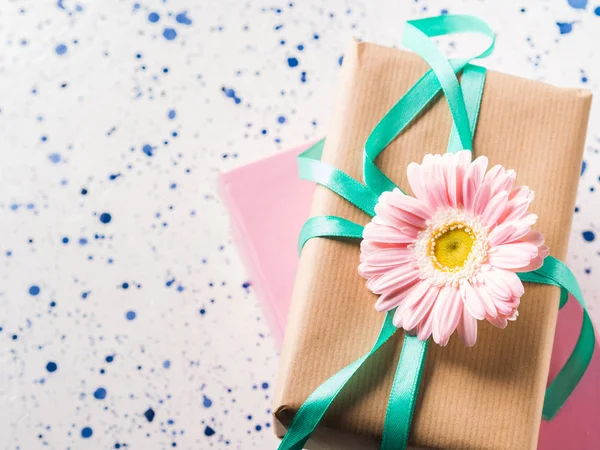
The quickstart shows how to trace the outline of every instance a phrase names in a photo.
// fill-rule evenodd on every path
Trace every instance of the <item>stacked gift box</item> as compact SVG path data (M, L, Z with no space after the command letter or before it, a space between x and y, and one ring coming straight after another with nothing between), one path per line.
M354 242L325 239L311 239L298 258L297 239L304 222L313 215L338 215L364 225L370 218L333 192L297 178L296 158L310 143L221 175L221 195L230 213L232 234L248 271L277 345L282 345L281 362L273 410L275 432L282 438L302 404L320 384L369 350L381 325L382 315L373 308L376 299L357 272L360 249ZM600 358L596 352L584 378L552 421L541 421L545 388L569 357L581 326L581 309L571 301L558 314L559 294L557 287L526 284L519 319L502 330L480 321L476 346L469 348L453 338L446 348L431 344L408 443L415 448L482 449L600 449ZM554 257L565 260L591 98L588 91L558 88L488 70L473 147L474 155L485 154L491 162L515 169L518 183L530 186L538 194L531 210L539 217L536 229L542 231ZM376 124L428 69L427 63L412 53L353 40L346 50L337 99L321 159L361 181L364 143ZM308 449L379 449L389 393L404 336L398 332L369 366L332 405L307 444ZM445 150L453 119L443 98L439 98L414 123L390 144L377 163L399 187L407 188L406 167L427 153L440 153Z

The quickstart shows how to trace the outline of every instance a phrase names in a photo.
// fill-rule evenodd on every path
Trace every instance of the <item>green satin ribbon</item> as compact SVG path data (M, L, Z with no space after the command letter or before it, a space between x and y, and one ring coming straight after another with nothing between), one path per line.
M431 43L427 37L459 32L476 32L491 37L491 45L474 58L489 56L494 46L494 35L485 22L473 17L448 15L407 22L404 45L423 56L431 68L391 109L377 125L366 141L364 152L364 185L338 169L320 161L324 144L324 139L299 156L299 170L301 178L314 181L330 189L371 216L380 193L397 187L376 166L375 159L442 90L446 97L454 120L447 151L454 153L464 148L470 150L476 127L485 78L485 69L469 64L471 59L453 60L447 61ZM587 369L595 346L595 335L577 282L567 267L555 258L547 257L542 268L532 272L518 274L522 281L561 286L561 308L571 292L585 310L580 337L570 358L547 390L543 413L545 419L551 419L569 396ZM393 383L386 413L381 450L406 449L427 350L427 343L406 335ZM278 450L301 450L331 404L347 383L396 330L392 322L393 310L387 315L377 340L369 352L331 377L314 391L297 412ZM362 226L343 218L334 216L318 216L309 219L302 228L299 238L299 251L311 238L324 237L362 240ZM462 70L462 78L459 84L455 74Z

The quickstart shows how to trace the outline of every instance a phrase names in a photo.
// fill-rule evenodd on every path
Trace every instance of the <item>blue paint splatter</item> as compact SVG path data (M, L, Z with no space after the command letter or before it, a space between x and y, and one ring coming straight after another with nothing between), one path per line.
M88 241L87 238L83 237L81 238L80 238L78 242L79 242L79 244L83 246L87 245Z
M91 437L93 433L93 431L91 427L84 427L81 431L81 437L87 439Z
M55 51L57 55L64 55L67 51L67 47L66 45L61 43L56 46Z
M176 15L176 21L181 24L187 25L191 25L192 24L192 20L187 17L187 11L184 11Z
M128 289L129 285L129 283L125 282L123 282L121 286L123 290L124 289Z
M56 371L57 369L57 365L55 362L51 361L49 361L46 366L46 370L50 373L52 373Z
M304 83L307 81L306 75L306 73L304 70L302 73L301 71L301 76L300 80L303 84Z
M599 6L594 9L594 13L596 16L600 16L600 6Z
M114 361L114 355L109 355L105 357L105 361L108 363L110 363Z
M65 8L63 4L63 1L65 0L57 0L57 4L56 6L61 9L65 10Z
M264 388L265 390L269 388L269 383L267 382L263 382L261 386L263 390Z
M148 16L148 21L152 23L155 23L159 21L160 20L160 16L159 14L155 12L151 12Z
M104 213L102 213L99 218L100 222L104 224L107 224L111 222L112 218L111 214L110 214L106 212Z
M556 23L559 28L560 34L567 34L571 32L574 22L558 22Z
M587 5L588 1L589 0L568 0L568 4L572 7L576 9L585 9Z
M115 174L110 174L109 176L109 180L113 181L114 180L121 176L120 172Z
M203 406L206 408L208 408L212 406L212 400L205 395L203 395Z
M289 57L287 60L288 66L291 68L297 67L299 63L297 58L293 57Z
M286 117L284 116L279 116L277 119L278 123L283 124L286 122Z
M142 148L143 154L144 152L147 156L152 157L154 148L150 145L149 144L145 144Z
M59 163L61 160L61 155L57 153L53 153L48 156L48 157L51 162L57 164L55 163Z
M588 242L591 242L595 240L595 234L593 231L589 230L582 232L583 239Z
M169 110L167 115L170 120L171 120L175 119L176 115L176 110L174 109L170 109L172 110Z
M64 244L68 244L69 242L69 238L67 237L63 237L62 239L62 243Z
M585 172L587 165L586 161L584 161L586 160L582 161L582 165L580 175L583 175L584 171Z
M165 360L163 363L163 367L166 369L169 369L171 365L171 362L169 360Z
M204 434L207 436L211 436L215 434L215 430L209 426L208 425L205 427Z
M148 410L144 412L144 415L148 421L148 422L152 422L154 420L155 414L154 410L151 408L148 409Z
M101 387L97 388L93 395L94 395L94 398L101 400L105 399L107 393L105 388Z
M222 92L229 98L235 99L234 100L236 104L238 104L242 102L241 98L237 97L236 94L235 90L231 88L222 87Z
M132 310L131 310L126 313L126 319L130 321L134 320L136 317L136 312Z
M338 62L339 66L342 66L344 57L343 55L339 57Z
M163 31L163 37L167 40L173 40L176 38L177 34L176 30L172 28L165 28Z
M32 285L29 289L29 294L33 296L37 296L40 292L40 290L39 286L35 285Z

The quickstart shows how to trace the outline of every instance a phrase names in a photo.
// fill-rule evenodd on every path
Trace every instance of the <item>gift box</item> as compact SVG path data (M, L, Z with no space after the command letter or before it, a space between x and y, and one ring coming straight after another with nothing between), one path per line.
M477 345L469 349L453 337L447 347L430 346L409 440L413 448L476 449L536 449L558 310L559 290L553 287L528 284L519 309L519 319L503 331L479 321ZM556 88L546 84L488 71L474 146L475 157L480 151L488 157L491 165L499 163L517 171L517 184L529 185L538 195L530 210L539 216L536 228L543 233L554 257L565 258L591 99L588 91ZM357 272L359 249L355 243L315 238L307 243L300 258L282 353L273 409L276 434L283 436L297 410L316 387L370 349L382 323L382 315L372 308L376 299ZM394 103L427 71L427 65L414 54L366 43L352 42L346 51L339 90L322 160L361 180L362 148L369 133ZM307 444L307 448L379 448L388 396L404 337L400 330L334 403ZM378 163L388 177L409 193L405 169L410 162L421 161L425 153L442 153L446 146L452 121L445 99L441 98L384 151ZM310 215L339 215L364 225L369 218L330 190L316 187Z
M277 348L281 348L286 320L289 308L297 262L297 237L310 211L310 200L314 191L314 184L297 180L296 156L311 145L306 144L296 148L247 165L219 175L219 194L229 212L232 238L242 258Z

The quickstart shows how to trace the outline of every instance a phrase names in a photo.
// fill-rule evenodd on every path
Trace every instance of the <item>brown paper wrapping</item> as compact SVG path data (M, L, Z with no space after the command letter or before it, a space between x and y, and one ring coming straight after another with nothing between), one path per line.
M536 448L559 301L559 288L527 284L518 319L502 331L480 320L476 346L466 349L455 334L446 348L430 345L409 443L416 448L513 450ZM546 84L488 71L474 145L474 155L487 154L491 166L499 163L518 172L516 184L529 186L537 193L530 209L540 217L535 228L543 233L554 257L565 259L592 95L586 90L557 88ZM332 375L368 351L378 335L384 316L373 309L376 297L365 288L365 280L358 275L359 245L330 239L313 239L306 244L301 256L282 354L273 408L276 434L282 437L293 416L312 391ZM385 47L352 41L346 52L334 113L322 159L362 181L362 149L368 134L395 102L426 72L427 66L417 55ZM403 338L401 329L331 407L306 447L310 449L377 449L380 443L387 401ZM446 101L442 97L384 151L378 162L383 171L406 192L411 194L405 174L408 163L421 161L425 153L444 153L449 138L451 118ZM337 215L365 225L369 219L364 213L327 189L319 186L314 195L312 215Z

